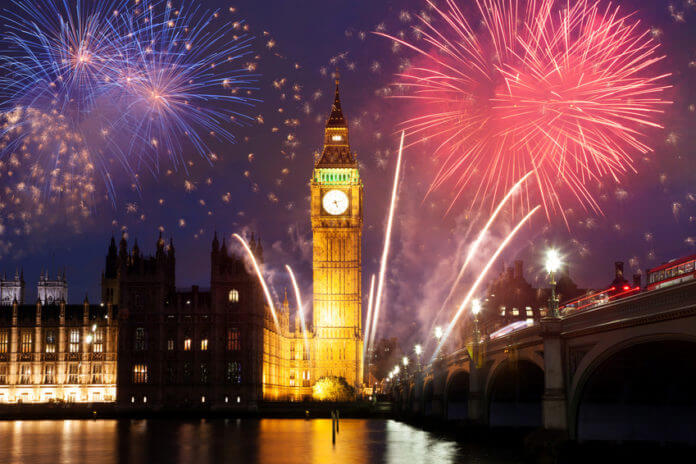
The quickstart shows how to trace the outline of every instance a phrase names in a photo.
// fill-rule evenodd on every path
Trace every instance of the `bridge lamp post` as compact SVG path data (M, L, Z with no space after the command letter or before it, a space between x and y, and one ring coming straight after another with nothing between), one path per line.
M407 377L408 375L408 371L409 359L407 356L403 356L402 360L402 364L404 369L404 377Z
M437 348L440 348L440 341L444 334L441 326L437 326L434 330L434 335L437 341ZM443 357L442 353L442 349L440 349L438 355L438 356L441 360Z
M549 249L546 254L546 259L545 264L546 270L549 275L549 282L551 286L551 299L550 304L551 308L551 317L558 318L559 316L558 303L558 299L556 295L556 286L555 273L559 271L562 264L562 261L560 255L557 250Z
M419 372L421 369L421 361L420 357L422 353L422 347L420 344L416 344L414 348L415 353L417 358L417 368Z
M472 302L472 306L471 310L473 315L474 327L474 343L478 344L480 339L479 323L478 316L482 308L480 299L474 299Z

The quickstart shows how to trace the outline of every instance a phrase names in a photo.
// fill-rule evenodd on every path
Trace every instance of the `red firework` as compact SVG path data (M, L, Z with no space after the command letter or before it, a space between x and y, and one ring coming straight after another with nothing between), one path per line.
M438 144L435 153L442 165L431 186L431 190L453 182L455 194L450 208L467 189L472 193L472 205L493 206L517 180L530 170L535 174L520 202L529 206L530 196L538 194L549 218L554 211L565 217L560 198L565 190L584 207L602 213L588 186L608 177L618 182L627 171L634 171L633 155L650 151L643 129L662 126L657 122L669 101L660 98L669 85L663 83L670 74L657 74L652 70L663 57L657 54L658 46L640 22L620 13L618 7L601 7L598 2L545 0L476 0L479 27L474 28L455 0L447 0L444 10L429 2L439 21L421 16L418 31L426 47L381 34L419 53L418 63L400 75L398 84L406 91L401 97L417 102L418 115L402 123L414 143L433 138Z

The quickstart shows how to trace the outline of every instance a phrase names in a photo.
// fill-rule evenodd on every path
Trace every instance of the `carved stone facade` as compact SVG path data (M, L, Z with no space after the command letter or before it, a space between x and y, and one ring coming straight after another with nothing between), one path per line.
M36 403L59 402L92 403L112 402L116 399L117 344L118 330L115 319L115 308L111 305L90 305L86 299L82 305L69 305L62 301L57 304L43 305L40 301L33 305L14 304L0 307L0 403Z

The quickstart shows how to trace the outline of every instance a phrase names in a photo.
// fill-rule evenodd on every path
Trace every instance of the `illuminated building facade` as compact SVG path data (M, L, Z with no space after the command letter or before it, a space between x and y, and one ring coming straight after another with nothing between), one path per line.
M117 345L118 329L114 317L115 310L111 304L90 305L86 298L82 305L68 305L63 299L45 305L39 298L35 305L20 304L16 301L9 306L0 306L0 403L46 403L53 402L86 403L114 402L116 397Z

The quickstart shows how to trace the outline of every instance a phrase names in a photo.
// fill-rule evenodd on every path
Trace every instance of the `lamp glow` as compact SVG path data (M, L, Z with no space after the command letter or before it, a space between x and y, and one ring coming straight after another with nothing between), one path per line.
M561 257L557 250L553 249L547 250L546 257L545 265L547 273L553 273L557 272L560 268L562 264Z
M442 338L443 334L443 330L441 326L437 326L434 331L435 337L438 341L439 340Z
M402 359L402 362L405 367L408 366L409 362L409 361L408 357L404 356Z
M422 353L422 346L420 344L416 344L414 348L414 350L417 356L420 356Z
M478 299L474 299L472 302L472 312L474 315L478 315L480 313L481 309L481 301Z

